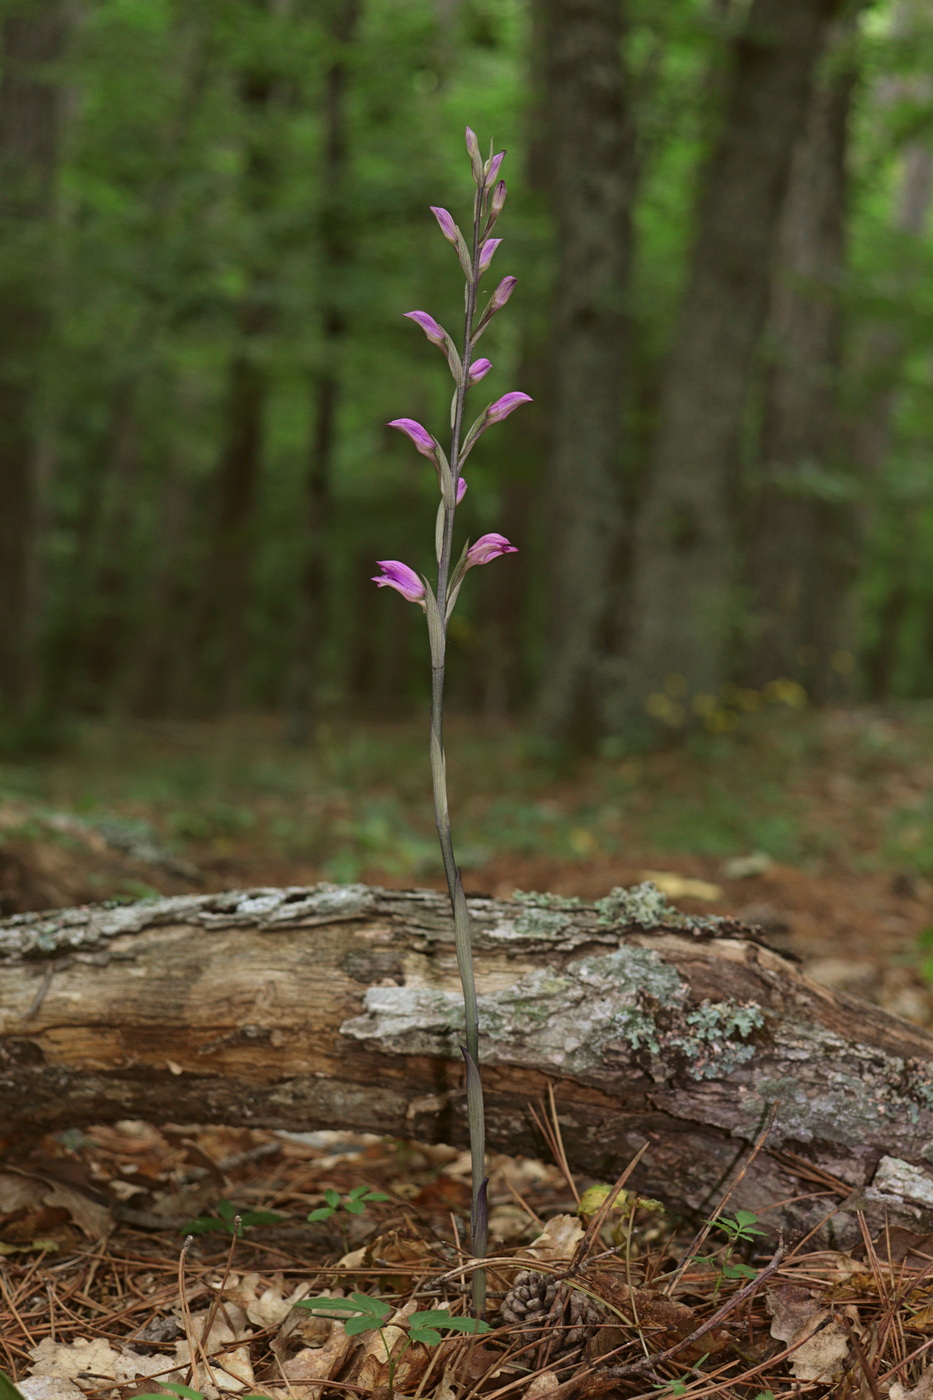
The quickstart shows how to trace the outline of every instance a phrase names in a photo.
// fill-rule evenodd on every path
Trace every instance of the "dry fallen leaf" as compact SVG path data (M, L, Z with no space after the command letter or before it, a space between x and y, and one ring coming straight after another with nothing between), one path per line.
M79 1400L83 1393L71 1380L57 1376L32 1375L17 1382L17 1388L25 1400Z
M766 1304L773 1317L770 1333L774 1339L789 1343L818 1315L826 1315L825 1310L814 1298L809 1290L793 1284L786 1284L767 1290Z
M548 1396L552 1395L559 1389L559 1379L552 1371L543 1371L534 1377L527 1388L523 1393L523 1400L544 1400Z
M325 1344L318 1348L304 1348L288 1361L282 1364L282 1373L295 1400L318 1400L324 1388L323 1383L336 1378L342 1368L353 1343L351 1338L346 1335L343 1322L335 1319ZM321 1381L320 1385L310 1384L315 1381Z
M849 1351L848 1331L840 1319L834 1319L825 1326L814 1332L797 1350L790 1359L792 1373L796 1378L806 1381L820 1380L826 1382L835 1380L840 1376Z
M584 1233L584 1227L577 1215L559 1214L550 1219L541 1233L521 1252L519 1257L530 1257L544 1261L570 1260L575 1250Z
M889 1400L930 1400L933 1395L933 1365L924 1371L915 1387L907 1390L900 1381L892 1381L889 1392Z
M652 882L660 892L673 899L680 897L688 897L708 901L716 901L722 898L723 892L721 887L713 883L696 878L683 876L675 872L646 870L642 872L642 878Z

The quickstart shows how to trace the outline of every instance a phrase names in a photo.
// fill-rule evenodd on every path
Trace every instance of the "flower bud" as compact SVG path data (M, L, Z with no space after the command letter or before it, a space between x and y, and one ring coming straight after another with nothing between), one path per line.
M533 401L530 396L520 391L510 391L489 405L484 416L487 424L499 422L505 419L518 407L524 403Z
M441 347L445 347L447 338L446 333L436 320L427 313L419 310L403 313L406 318L411 319L421 327L430 342Z
M468 488L468 484L463 477L459 477L457 486L456 497L456 503L460 504Z
M451 215L446 209L430 206L431 212L434 214L443 235L453 246L457 247L459 231Z
M468 384L472 385L479 382L489 371L492 367L491 361L485 358L479 358L470 365L468 373Z
M471 160L473 178L476 184L482 186L484 178L484 168L482 159L479 151L478 140L475 133L467 126L465 130L466 147Z
M513 276L505 276L500 282L493 293L487 306L487 313L491 314L505 306L508 301L517 282L517 278Z
M387 425L398 429L406 434L417 448L418 452L432 460L437 465L436 443L431 434L417 421L406 418L390 421Z
M493 221L497 219L502 212L506 200L507 190L506 184L504 180L500 180L493 191L490 203L490 216Z
M493 188L498 178L500 169L506 152L502 151L490 158L485 164L483 168L484 184L484 188L488 190Z
M486 239L479 250L478 271L481 274L486 271L498 246L502 240L493 238L494 239Z
M497 533L489 533L477 540L466 552L465 563L466 568L487 563L493 559L502 555L514 552L518 552L518 548L510 543L507 538Z

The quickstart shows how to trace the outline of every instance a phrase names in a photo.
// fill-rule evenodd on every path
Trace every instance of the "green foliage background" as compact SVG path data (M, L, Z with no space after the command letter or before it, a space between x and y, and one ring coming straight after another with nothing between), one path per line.
M353 701L389 707L425 689L424 640L406 610L367 583L376 557L428 566L435 495L434 475L385 422L405 414L443 431L449 389L442 362L401 313L416 306L456 325L461 295L457 266L427 209L437 203L461 214L470 196L461 136L465 123L507 148L510 195L496 270L519 275L518 293L488 335L490 398L518 386L519 365L547 345L554 250L548 212L528 179L537 127L528 0L365 0L355 36L342 55L347 67L347 186L341 217L349 255L337 281L322 260L325 82L335 51L326 4L263 5L247 0L94 0L82 9L60 74L68 105L55 219L39 233L52 247L54 319L41 367L42 457L40 643L44 695L53 706L79 712L201 713L212 704L200 681L205 654L192 619L211 584L207 543L233 354L239 348L269 376L260 483L243 546L250 575L242 706L282 708L296 645L297 601L307 539L306 492L316 374L333 369L341 386L327 566L327 610L315 675L316 702L326 707ZM861 576L861 691L915 697L933 689L933 482L930 464L931 239L898 232L892 215L905 149L930 140L933 30L904 44L892 29L893 5L878 2L865 11L857 42L858 89L852 133L849 269L838 291L847 312L847 394L854 412L866 392L859 373L859 340L880 324L908 345L896 377L896 432L884 473L873 480L832 479L815 489L856 491L866 530ZM728 19L703 0L634 3L628 41L640 169L631 314L634 396L619 465L636 497L656 413L658 373L670 336L692 235L698 178L717 126ZM472 535L501 527L505 491L518 496L528 523L520 557L496 568L521 567L522 655L503 703L517 708L533 697L543 652L545 458L521 452L521 428L511 426L476 452L463 516ZM493 663L485 622L496 608L489 578L476 576L455 629L454 696L468 707L493 703L485 680ZM275 85L276 99L258 108L243 102L239 77L259 71ZM348 333L336 350L322 335L322 315L330 302L346 317ZM257 288L265 321L245 336L240 309ZM536 438L546 444L548 403L537 404ZM2 257L23 256L8 229Z

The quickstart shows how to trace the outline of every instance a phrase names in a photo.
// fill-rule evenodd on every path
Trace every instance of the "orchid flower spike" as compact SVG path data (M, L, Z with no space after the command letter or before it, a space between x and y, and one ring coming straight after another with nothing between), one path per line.
M399 592L406 600L419 603L424 607L425 589L424 584L415 571L402 562L394 560L376 561L382 573L371 578L378 587L390 587Z

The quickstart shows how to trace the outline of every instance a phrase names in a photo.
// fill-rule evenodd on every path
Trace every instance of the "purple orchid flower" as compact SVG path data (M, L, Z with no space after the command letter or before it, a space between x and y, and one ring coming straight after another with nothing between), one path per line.
M486 271L498 246L502 240L493 238L485 241L480 250L478 265L478 270L481 274Z
M402 418L395 420L391 420L387 425L395 428L405 433L411 440L419 452L437 464L436 444L431 434L417 421L407 418Z
M484 564L501 555L518 552L518 547L513 545L503 535L493 532L480 537L467 551L465 559L465 568Z
M423 603L425 592L424 584L415 571L402 562L394 560L377 561L378 566L382 571L381 575L373 576L372 581L379 587L389 587L394 589L409 601Z
M471 385L478 383L489 371L492 367L491 361L486 358L481 357L471 363L468 373L468 383Z
M489 424L502 421L523 403L532 402L531 396L521 391L510 391L489 405L485 414L485 422Z
M460 504L468 488L468 484L463 477L459 477L458 480L456 496L456 503Z
M447 337L446 333L436 320L424 311L416 310L403 314L406 318L411 319L421 327L430 342L441 347L445 346Z
M443 235L453 246L457 247L458 237L458 229L450 213L444 208L430 206L431 212L434 214Z
M500 180L495 187L490 202L490 221L495 222L501 214L506 200L507 190L506 184L504 180Z

